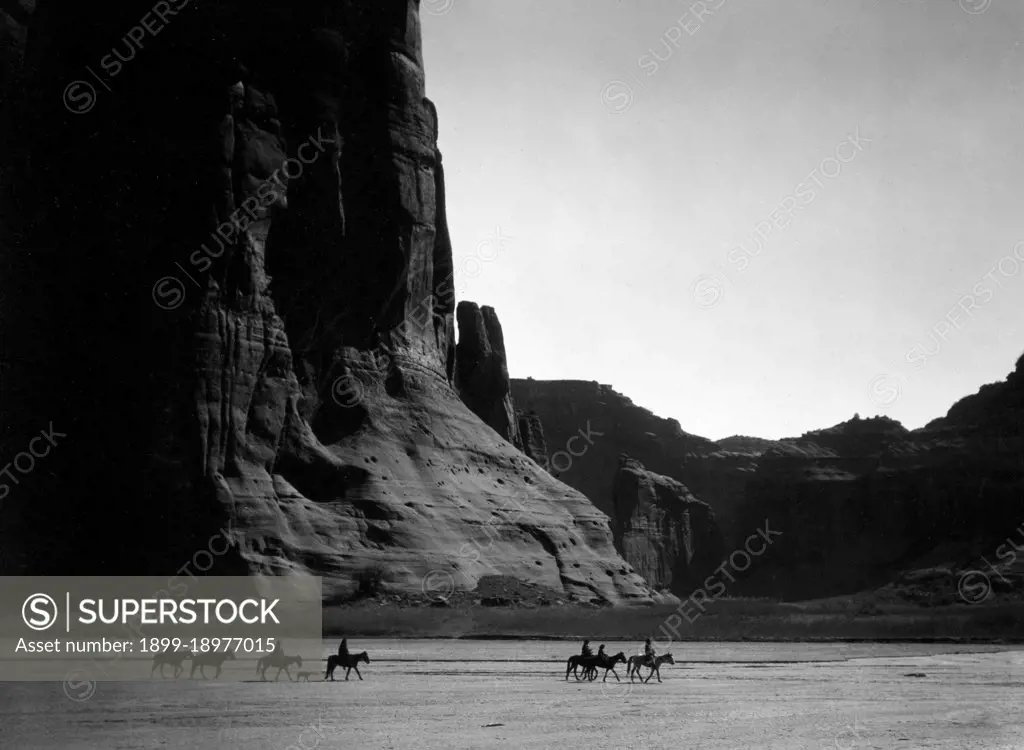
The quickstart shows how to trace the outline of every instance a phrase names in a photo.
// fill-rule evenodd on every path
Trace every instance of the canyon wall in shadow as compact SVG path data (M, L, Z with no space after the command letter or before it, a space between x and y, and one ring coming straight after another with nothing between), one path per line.
M507 434L498 434L460 401L456 391L455 305L437 112L425 94L418 1L413 0L192 2L172 16L156 18L151 1L102 6L55 0L39 3L27 26L15 100L5 103L3 279L4 288L3 455L8 461L49 426L65 436L9 489L0 526L7 570L36 573L176 573L218 534L228 537L227 552L216 556L214 571L322 574L328 596L348 596L366 570L383 570L385 588L418 594L428 574L464 589L489 573L540 582L579 600L651 601L651 591L614 550L609 520L580 493L554 478L514 446L521 415L509 414ZM464 545L487 538L487 553L467 561Z

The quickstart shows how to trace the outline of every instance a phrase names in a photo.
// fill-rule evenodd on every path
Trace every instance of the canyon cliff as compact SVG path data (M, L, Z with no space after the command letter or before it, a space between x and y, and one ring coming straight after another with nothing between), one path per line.
M717 445L709 440L684 432L676 420L660 418L613 390L610 386L588 381L543 381L531 379L512 379L513 402L521 409L534 412L543 426L550 457L550 469L563 481L587 495L599 509L610 515L614 513L613 487L620 455L625 454L642 462L648 470L674 478L689 454L702 450L717 450Z
M733 594L797 599L836 595L884 586L907 571L939 566L955 598L956 571L977 564L980 556L990 556L1024 518L1024 361L1022 357L1005 381L983 386L978 393L956 403L945 416L911 432L889 418L853 419L833 427L777 441L738 436L717 443L683 432L675 421L657 418L605 386L577 381L512 380L515 403L538 412L547 433L560 439L587 421L604 435L585 454L573 458L561 478L587 494L613 518L613 528L622 528L632 516L615 506L618 479L608 475L611 452L625 453L657 473L686 486L694 498L710 505L729 550L741 547L742 539L768 523L783 533L731 589Z
M57 0L41 4L31 21L25 60L28 76L4 135L29 156L8 162L4 200L11 203L3 247L5 307L19 312L5 321L4 456L11 457L50 426L65 436L8 494L0 535L12 573L176 574L219 533L229 540L212 571L322 574L328 597L348 597L366 570L381 570L385 589L418 594L432 573L468 590L488 574L543 583L573 599L639 603L660 599L615 551L609 519L581 493L552 477L514 445L523 424L530 428L522 449L535 452L544 446L536 419L500 404L501 432L493 430L457 396L456 382L473 401L475 366L458 371L452 261L436 109L426 97L417 0L191 3L138 48L119 36L151 16L151 1L102 8ZM463 549L486 536L487 551L469 560ZM466 339L461 362L469 362L471 341Z
M610 386L582 380L512 380L512 399L518 407L537 413L548 441L549 469L565 483L581 491L612 518L612 527L621 531L616 534L616 546L638 571L642 567L630 557L643 543L651 545L648 569L660 582L673 581L672 592L686 593L692 577L682 572L695 570L687 562L672 576L677 564L679 532L674 521L672 532L654 532L648 543L638 542L640 529L653 529L644 519L631 523L632 509L624 517L624 507L634 507L642 496L685 498L670 504L673 508L694 500L689 481L683 481L684 469L697 453L719 451L717 444L684 431L675 419L663 419L638 406ZM705 554L716 557L715 566L720 562L721 545L733 536L731 509L739 500L725 501L714 495L717 504L711 503L715 513L692 513L686 535L690 555L696 555L698 569ZM703 476L703 486L736 485L737 472L715 472L711 480ZM648 477L643 483L659 490L630 490L620 497L625 478L636 484L640 475ZM635 529L626 548L622 531L628 523ZM620 465L624 457L637 463ZM676 488L673 482L685 482L686 487ZM676 541L665 541L666 533ZM706 499L694 490L697 499ZM633 497L624 504L622 498ZM673 551L662 549L667 544Z
M616 544L629 564L655 588L666 589L679 596L686 596L699 587L721 562L726 551L712 509L706 504L696 499L684 485L670 478L648 471L641 463L623 455L620 459L613 487L614 512L612 526Z
M1024 518L1024 364L1023 357L1004 381L983 386L978 393L959 400L945 416L911 432L888 418L853 419L829 429L810 432L798 438L782 441L759 457L756 475L747 483L741 523L751 526L767 516L774 526L788 532L738 589L788 598L806 598L879 587L908 571L933 568L944 570L953 580L943 583L955 601L956 572L991 557Z

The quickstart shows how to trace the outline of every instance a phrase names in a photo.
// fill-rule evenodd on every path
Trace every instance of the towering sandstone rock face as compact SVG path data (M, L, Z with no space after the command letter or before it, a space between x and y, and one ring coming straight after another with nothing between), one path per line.
M613 490L615 509L612 526L617 546L634 569L656 588L666 588L676 595L687 596L705 580L721 562L726 551L712 510L708 505L696 499L684 485L670 478L647 471L641 463L626 456L621 456Z
M5 455L12 455L48 424L67 437L9 494L0 544L12 551L8 568L26 572L172 574L212 546L216 572L322 573L329 594L347 595L362 570L382 566L388 587L418 593L428 571L444 571L459 588L471 588L481 575L502 574L539 582L576 596L620 602L650 600L651 591L614 550L608 519L580 493L557 481L479 419L456 395L452 253L446 223L437 113L424 94L418 3L413 0L191 3L138 45L108 44L144 18L153 27L152 1L99 8L55 0L39 8L27 57L34 77L22 104L29 115L16 135L32 155L19 173L17 246L3 248L12 288L38 291L15 300L29 326L5 328L12 366L4 381ZM510 412L508 438L519 432L518 418ZM484 554L462 554L476 540Z

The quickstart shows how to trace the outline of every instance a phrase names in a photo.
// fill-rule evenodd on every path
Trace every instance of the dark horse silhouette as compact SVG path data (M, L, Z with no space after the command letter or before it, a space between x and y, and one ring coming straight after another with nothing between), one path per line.
M256 672L261 675L261 680L266 680L265 673L270 667L277 667L278 671L275 677L276 682L279 678L283 670L288 676L289 680L293 680L288 667L292 665L302 666L302 660L301 656L287 656L282 653L275 652L260 658L257 663Z
M201 652L193 655L190 675L189 679L192 679L197 668L198 668L203 679L208 679L205 674L205 666L210 666L215 667L216 671L213 679L217 679L221 674L223 662L227 660L237 660L234 651L228 651L220 652L213 651L209 652Z
M585 677L589 672L591 667L583 665L586 660L593 660L595 656L584 656L577 654L570 657L567 661L567 667L565 679L568 680L569 674L572 673L578 681L581 680L577 671L580 667L583 667Z
M161 677L165 677L164 666L171 665L174 669L174 678L179 677L183 670L183 660L195 658L191 650L186 649L179 651L165 651L154 654L151 672L151 677L158 666L160 667Z
M576 673L576 669L581 666L584 670L584 679L594 680L596 676L598 667L605 669L604 682L610 670L617 680L621 679L615 670L616 663L627 663L627 659L623 651L613 656L601 655L586 657L578 655L570 657L567 662L566 681L571 671L579 681L580 677Z
M345 678L346 682L349 678L351 670L355 668L358 678L362 680L357 664L361 662L370 663L367 652L364 651L358 654L349 654L345 656L337 655L331 655L327 661L327 668L325 674L324 679L334 681L333 672L338 667L342 667L347 669Z

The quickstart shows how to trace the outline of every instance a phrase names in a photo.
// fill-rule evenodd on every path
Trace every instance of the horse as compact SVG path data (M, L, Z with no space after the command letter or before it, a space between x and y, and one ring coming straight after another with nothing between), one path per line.
M351 670L355 668L358 678L362 680L357 664L361 662L370 663L367 652L365 651L358 654L349 654L344 657L340 655L331 655L328 659L324 679L334 681L333 672L339 666L347 669L345 678L346 682L349 678Z
M178 678L183 670L183 661L187 659L193 659L194 656L191 650L187 649L180 651L164 651L155 653L153 659L153 663L151 671L151 678L158 665L160 667L161 677L165 678L164 667L170 664L174 669L174 679Z
M595 680L598 668L605 668L604 682L607 677L608 671L611 671L618 681L620 679L614 667L618 663L627 663L627 658L623 652L620 652L614 656L603 655L599 654L591 657L570 657L566 675L566 679L568 679L568 673L574 669L573 664L575 658L575 666L580 666L584 668L584 679Z
M593 656L585 657L579 654L577 654L570 657L567 662L567 667L565 679L567 680L571 671L576 677L578 682L580 679L577 673L577 669L581 666L583 661L587 659L593 659ZM585 675L587 670L585 669Z
M205 666L211 666L216 668L216 672L213 679L217 679L221 674L223 662L227 660L237 660L234 651L226 651L222 652L213 651L209 652L201 652L193 655L190 675L189 679L194 678L194 673L198 667L203 679L208 679L205 675Z
M662 682L660 675L660 666L665 663L675 664L672 654L669 652L655 658L653 665L645 656L638 656L630 657L630 663L627 669L633 669L630 675L631 683L634 675L639 677L639 671L641 666L647 666L650 670L648 677L642 682L647 683L653 675L657 674L658 682Z
M648 660L646 656L640 655L634 655L629 657L627 665L627 676L633 681L634 672L639 677L639 667L648 664Z
M302 660L301 656L288 656L282 653L275 652L264 656L259 659L257 663L256 670L262 680L266 681L265 672L272 667L277 667L278 671L275 677L276 682L279 678L283 670L288 676L289 680L293 680L288 667L293 664L302 667Z

